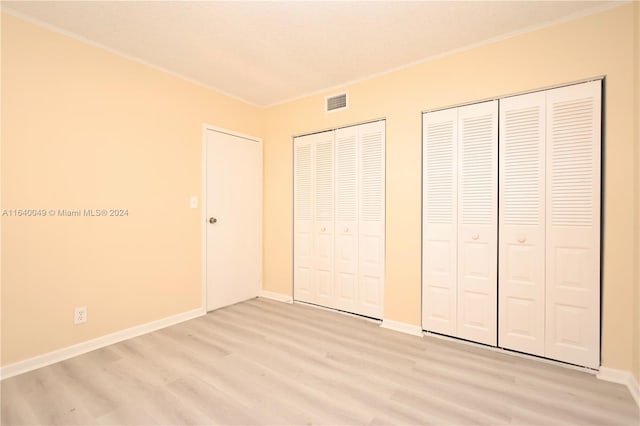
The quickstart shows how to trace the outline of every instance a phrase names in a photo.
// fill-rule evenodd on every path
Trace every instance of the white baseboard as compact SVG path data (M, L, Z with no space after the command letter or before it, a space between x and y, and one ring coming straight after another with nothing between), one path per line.
M145 334L179 323L204 315L206 313L203 307L161 319L122 330L70 346L7 365L0 368L0 379L4 379L43 367L104 347L125 340Z
M269 291L263 290L261 290L258 297L269 299L286 303L293 303L293 300L291 296Z
M640 408L640 386L634 375L630 372L606 367L601 367L596 376L601 380L625 385L629 390L636 403Z
M396 321L392 320L384 319L379 327L392 330L403 333L422 337L423 333L421 327L416 325Z

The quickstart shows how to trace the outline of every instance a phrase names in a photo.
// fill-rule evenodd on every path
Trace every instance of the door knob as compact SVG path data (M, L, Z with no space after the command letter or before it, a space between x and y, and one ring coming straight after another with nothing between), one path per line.
M321 227L321 232L325 232L326 231L326 227L322 226L324 227Z
M526 236L522 235L518 237L518 242L523 243L526 241Z
M214 224L217 222L217 218L212 217L209 219L209 223Z
M479 236L479 234L475 233L472 235L472 239L474 240L478 240Z
M344 233L348 233L349 232L349 228L347 227L344 228Z

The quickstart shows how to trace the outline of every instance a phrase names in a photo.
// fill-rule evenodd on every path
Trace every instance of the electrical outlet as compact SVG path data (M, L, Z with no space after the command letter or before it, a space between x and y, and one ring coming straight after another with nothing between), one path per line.
M87 309L84 305L83 307L76 307L74 311L74 324L79 324L86 323L87 321Z

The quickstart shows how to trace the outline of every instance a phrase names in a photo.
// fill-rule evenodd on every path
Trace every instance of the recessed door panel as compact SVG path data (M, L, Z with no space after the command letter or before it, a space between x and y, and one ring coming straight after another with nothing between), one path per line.
M314 292L314 265L315 261L314 256L315 251L313 234L311 221L296 220L294 228L294 245L295 249L294 262L294 296L296 300L312 303L315 301Z
M315 302L324 306L331 307L335 307L335 301L333 284L334 246L333 223L326 221L318 221L315 223L316 231L315 242L316 240L315 261L316 279L321 279L322 281L318 281L316 287Z
M359 297L360 301L357 313L376 318L382 318L382 309L384 274L384 224L377 222L360 222L360 228L359 245L358 249L359 253Z
M352 222L341 221L336 223L335 242L335 266L337 306L339 309L352 312L357 308L357 294L358 290L357 283L357 222Z
M492 345L496 344L496 314L497 310L496 275L496 232L489 227L475 226L461 226L459 239L458 298L458 336L465 339Z

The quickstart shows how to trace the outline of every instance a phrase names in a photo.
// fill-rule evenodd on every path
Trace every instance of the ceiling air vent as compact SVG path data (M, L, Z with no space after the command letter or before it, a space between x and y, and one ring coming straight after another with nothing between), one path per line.
M331 96L325 98L325 112L331 112L339 110L346 109L347 107L347 94L345 93Z

